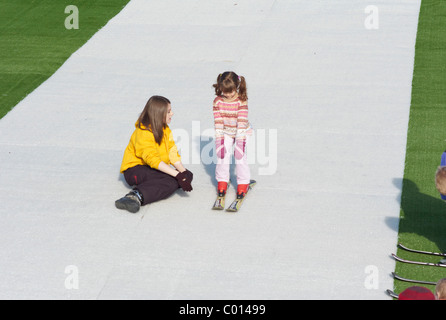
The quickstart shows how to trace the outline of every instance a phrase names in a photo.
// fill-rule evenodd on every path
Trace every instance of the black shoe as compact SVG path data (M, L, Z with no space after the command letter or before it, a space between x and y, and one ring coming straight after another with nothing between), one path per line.
M115 201L115 204L116 208L126 210L132 213L137 213L139 210L141 206L141 202L139 198L135 192L131 190L131 192L127 194L127 195L120 199Z

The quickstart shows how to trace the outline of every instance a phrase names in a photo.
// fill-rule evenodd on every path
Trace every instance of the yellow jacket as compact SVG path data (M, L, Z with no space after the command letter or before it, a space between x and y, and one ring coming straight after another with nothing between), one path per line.
M125 150L120 172L122 173L129 168L139 165L147 165L157 170L161 161L162 161L169 165L181 161L181 159L174 141L172 132L168 126L164 130L164 136L160 145L156 143L153 133L148 130L141 124L141 130L136 122L135 126L136 128L131 137L128 145Z

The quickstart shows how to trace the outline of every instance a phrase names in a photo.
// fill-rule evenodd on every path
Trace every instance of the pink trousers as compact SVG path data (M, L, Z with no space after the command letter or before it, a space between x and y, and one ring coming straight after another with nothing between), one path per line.
M235 139L225 134L224 141L225 149L226 151L223 159L220 159L217 155L217 161L215 175L217 181L229 182L230 178L230 169L231 159L235 159L236 170L237 184L250 184L250 170L248 164L246 151L249 144L249 136L246 137L245 149L242 157L239 160L235 157L231 157L234 152L232 147L235 147Z

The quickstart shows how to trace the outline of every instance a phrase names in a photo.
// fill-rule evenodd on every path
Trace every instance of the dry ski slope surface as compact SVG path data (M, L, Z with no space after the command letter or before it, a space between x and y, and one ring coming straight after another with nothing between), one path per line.
M125 298L170 299L385 299L384 290L394 285L389 275L395 264L388 256L396 243L412 76L415 38L420 1L376 1L373 8L365 1L274 1L270 0L210 1L153 1L133 0L50 78L0 121L0 159L2 166L0 181L0 253L0 298L92 299ZM116 210L113 202L129 190L118 172L123 153L137 117L148 98L155 93L170 98L175 115L171 124L187 167L194 172L194 191L186 195L179 191L167 200L144 207L136 216ZM209 210L215 197L214 165L207 155L212 144L212 86L217 74L231 69L246 77L249 89L250 119L257 131L250 150L252 176L259 182L236 216ZM230 189L229 200L236 193Z

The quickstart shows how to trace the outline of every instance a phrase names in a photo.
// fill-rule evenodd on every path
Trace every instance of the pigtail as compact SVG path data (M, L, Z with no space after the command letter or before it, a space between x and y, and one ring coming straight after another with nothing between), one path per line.
M247 93L247 86L245 78L243 76L239 76L238 94L239 98L243 101L247 101L248 100Z
M222 78L222 74L219 74L217 78L217 82L212 86L215 88L215 92L216 96L221 96L222 92L220 88L221 78Z

